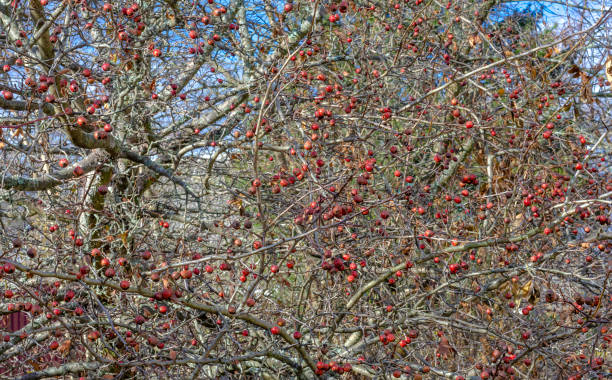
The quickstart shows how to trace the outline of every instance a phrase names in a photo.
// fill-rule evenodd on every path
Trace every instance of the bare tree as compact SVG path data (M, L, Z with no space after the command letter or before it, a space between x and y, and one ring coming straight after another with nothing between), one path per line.
M192 1L0 0L0 159L0 314L26 316L26 325L0 335L0 377L35 379L66 375L94 378L310 378L343 376L347 378L602 378L610 375L610 275L612 179L610 167L611 11L606 1L465 1L411 0Z

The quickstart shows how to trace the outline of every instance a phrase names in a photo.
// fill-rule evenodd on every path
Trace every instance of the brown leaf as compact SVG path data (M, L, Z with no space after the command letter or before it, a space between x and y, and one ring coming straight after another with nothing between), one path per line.
M577 65L572 65L568 71L569 74L573 74L574 79L575 78L578 78L580 75L581 71Z
M230 205L233 207L237 208L241 208L243 204L243 203L242 199L238 198L234 198L234 199L230 201Z
M170 359L174 361L175 359L176 361L177 356L177 352L171 349L169 353L169 355Z
M530 280L523 285L519 287L518 283L513 283L513 293L516 298L529 298L527 297L531 294L532 288L532 281Z
M60 344L57 350L61 355L65 357L69 354L71 346L71 340L69 339Z
M526 62L525 67L526 70L530 78L533 80L537 78L537 70L528 62Z
M547 52L544 57L546 58L550 58L551 57L555 54L559 52L559 49L557 48L549 48L548 47Z
M27 361L28 364L32 366L32 367L35 371L39 371L42 367L39 363L33 360L29 361Z
M471 47L475 47L474 46L479 44L483 42L478 34L473 34L475 35L471 35L468 39L468 41Z
M482 335L479 339L482 348L483 349L479 350L481 357L481 361L486 362L488 361L488 358L485 353L491 351L491 347L489 341L483 336Z
M128 233L128 231L125 231L125 232L118 235L117 237L120 238L126 248L128 245L127 239Z
M445 336L442 336L438 345L437 349L437 353L439 353L442 358L447 359L450 357L453 357L456 351L450 344L448 340Z
M593 103L592 87L590 83L591 79L591 77L586 74L582 72L581 71L580 76L582 81L581 96L581 101L585 102L585 103L589 104Z
M605 70L607 81L610 82L610 86L612 90L612 55L609 55L607 60L605 64Z

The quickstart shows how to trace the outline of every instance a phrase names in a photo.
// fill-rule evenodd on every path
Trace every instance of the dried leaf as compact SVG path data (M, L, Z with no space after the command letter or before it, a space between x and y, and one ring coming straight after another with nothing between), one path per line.
M39 371L42 367L39 363L33 360L27 362L35 371Z
M445 336L442 336L438 345L437 349L437 353L439 353L442 358L447 359L450 357L453 357L456 351L450 344L448 340Z
M530 78L533 80L537 78L537 71L528 61L525 65L525 68Z
M481 361L486 362L487 362L489 358L484 354L491 351L491 347L489 341L483 336L482 335L479 339L482 348L479 352L481 356Z
M582 81L581 96L581 101L588 104L592 104L593 102L592 87L590 83L591 79L591 77L586 74L581 72L580 75Z
M581 71L577 65L572 65L568 71L569 74L573 74L573 77L576 78L580 77Z
M605 70L607 81L610 82L610 86L612 90L612 55L609 55L605 65Z
M483 42L478 34L473 34L475 35L471 35L468 39L468 41L471 47L475 47L474 46L479 44Z
M515 296L515 297L522 298L528 298L532 290L532 282L531 280L527 282L522 286L520 286L516 283L515 282L513 292Z
M61 355L65 357L69 354L71 346L71 340L69 339L60 344L57 350Z
M176 351L171 349L169 353L169 355L170 359L174 361L174 359L175 361L177 357L177 353Z
M117 237L121 239L125 247L126 246L127 248L128 244L127 239L128 233L126 230L125 232L118 235Z
M231 206L234 207L238 208L242 207L243 203L242 199L238 198L234 198L230 203Z
M553 48L549 48L548 47L547 52L544 57L546 58L550 58L554 53L554 52Z

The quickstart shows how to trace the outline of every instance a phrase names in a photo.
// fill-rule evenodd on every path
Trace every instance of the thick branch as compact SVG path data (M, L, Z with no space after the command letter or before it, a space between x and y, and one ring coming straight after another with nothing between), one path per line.
M66 375L70 373L78 373L84 371L91 371L96 369L103 365L102 363L96 362L73 362L57 367L53 367L49 368L22 376L19 380L34 380L41 379L49 377L53 377Z
M8 189L12 189L24 191L38 191L50 189L60 184L64 181L75 178L74 170L78 165L82 168L84 174L89 173L95 170L110 158L109 154L105 151L101 149L97 149L88 156L75 164L52 174L46 174L38 178L33 178L6 176L0 178L0 188Z

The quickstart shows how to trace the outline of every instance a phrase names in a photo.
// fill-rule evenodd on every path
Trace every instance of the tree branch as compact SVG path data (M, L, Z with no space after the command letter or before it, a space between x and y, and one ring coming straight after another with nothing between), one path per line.
M36 380L45 378L50 377L55 377L62 376L66 375L70 373L78 373L84 371L92 371L97 369L103 365L103 363L95 362L75 362L71 363L68 363L58 367L52 367L39 371L28 374L21 377L20 380Z
M76 178L73 172L75 167L80 166L85 174L89 173L95 170L111 157L105 150L97 149L82 160L73 165L52 174L46 174L38 178L32 178L8 176L4 176L0 178L0 188L8 189L12 189L24 191L40 191L52 188L60 184L64 181Z

